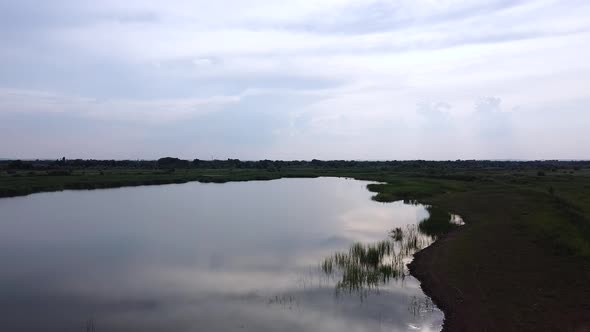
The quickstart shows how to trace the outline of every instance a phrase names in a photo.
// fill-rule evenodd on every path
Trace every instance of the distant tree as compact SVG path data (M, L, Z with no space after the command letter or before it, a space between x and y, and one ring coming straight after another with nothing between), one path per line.
M190 162L187 160L182 160L178 158L169 157L166 157L158 159L157 164L158 168L187 168L190 166Z
M6 166L10 169L29 169L33 168L33 165L29 163L26 163L21 160L16 160L12 161Z
M314 166L318 167L322 165L324 163L320 160L314 159L312 159L310 163L313 167Z

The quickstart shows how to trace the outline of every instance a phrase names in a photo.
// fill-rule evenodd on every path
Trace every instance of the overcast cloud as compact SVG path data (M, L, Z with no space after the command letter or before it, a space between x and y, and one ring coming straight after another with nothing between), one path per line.
M590 159L590 9L589 1L510 1L400 0L396 1L346 0L268 0L166 1L0 0L0 158L85 158L148 159L171 155L184 158L297 159L505 159Z

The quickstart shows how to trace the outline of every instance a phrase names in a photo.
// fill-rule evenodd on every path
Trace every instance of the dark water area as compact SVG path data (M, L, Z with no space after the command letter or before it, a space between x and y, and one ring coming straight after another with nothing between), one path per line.
M440 331L443 315L422 292L418 281L407 273L405 266L414 251L432 242L432 237L420 232L419 223L430 215L426 206L416 204L375 202L366 188L367 182L335 178L318 178L214 184L193 183L99 190L46 193L0 200L0 331ZM453 222L460 223L459 217L453 216Z

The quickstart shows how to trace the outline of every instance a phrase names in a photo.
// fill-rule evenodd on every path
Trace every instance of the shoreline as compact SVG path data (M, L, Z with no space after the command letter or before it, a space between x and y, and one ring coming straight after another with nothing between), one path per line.
M451 241L455 233L462 230L459 228L437 239L429 246L415 253L412 261L407 265L411 275L417 279L424 294L429 297L432 301L443 313L444 318L442 326L441 332L456 331L459 324L456 313L457 307L462 301L462 295L460 291L456 290L456 296L454 300L450 292L444 290L445 286L445 276L437 275L431 273L430 264L436 257L436 251L439 246L444 246L444 241ZM460 227L468 227L466 224Z
M442 236L431 245L415 254L414 259L408 266L411 274L420 281L423 291L445 315L442 332L497 331L557 331L586 332L590 329L590 258L564 253L562 248L547 240L540 239L528 222L542 222L547 213L552 213L548 220L568 217L552 206L556 199L541 193L520 192L507 195L503 192L484 192L456 193L438 196L425 201L441 206L462 216L466 224Z

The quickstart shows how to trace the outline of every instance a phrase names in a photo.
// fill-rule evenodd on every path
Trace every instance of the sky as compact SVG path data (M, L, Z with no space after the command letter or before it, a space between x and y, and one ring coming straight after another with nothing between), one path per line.
M590 0L489 1L423 0L374 1L370 0L222 0L210 1L100 0L0 0L0 158L42 158L149 159L172 156L188 159L389 159L590 159Z

